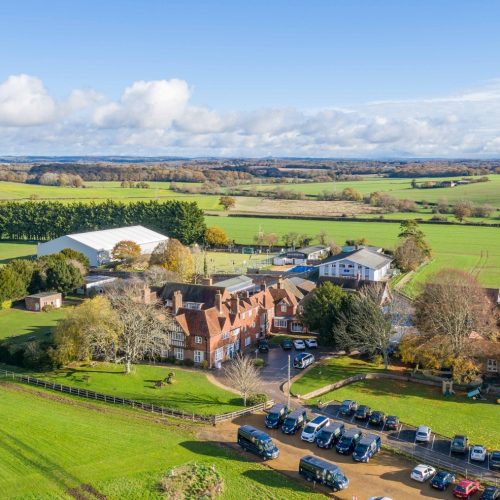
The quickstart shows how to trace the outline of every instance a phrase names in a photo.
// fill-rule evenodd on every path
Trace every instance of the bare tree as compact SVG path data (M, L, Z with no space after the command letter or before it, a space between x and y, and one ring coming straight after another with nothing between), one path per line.
M107 290L107 295L123 326L122 332L118 339L116 361L125 363L125 373L130 373L132 364L145 359L152 359L160 354L169 347L169 333L171 325L171 319L164 310L160 311L155 304L147 303L144 295L145 291L143 282L136 281L132 282L119 282Z
M407 272L416 270L424 261L426 257L424 253L417 243L413 238L405 238L397 247L394 254L396 264L401 271Z
M248 396L258 391L261 385L260 375L251 358L237 354L234 358L225 368L225 374L229 382L235 389L239 391L243 399L244 406L246 406Z

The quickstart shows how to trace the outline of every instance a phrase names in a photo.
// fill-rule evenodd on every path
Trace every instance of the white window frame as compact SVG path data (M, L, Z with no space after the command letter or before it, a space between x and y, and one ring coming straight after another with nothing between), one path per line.
M219 348L215 350L215 355L214 357L215 361L222 361L224 357L224 348L222 347Z
M288 320L279 318L274 318L274 324L276 327L283 328L287 328L288 324Z
M201 344L202 342L202 337L200 336L196 336L195 335L194 340L196 344Z
M251 337L246 337L244 343L246 348L247 347L251 344Z
M194 350L193 358L195 363L200 363L204 361L204 351L200 350Z
M174 356L176 360L184 360L184 349L179 347L174 347Z
M281 304L281 312L286 312L287 310L287 304L283 302Z
M171 333L172 337L172 341L182 341L182 343L185 339L185 336L183 331L174 331Z

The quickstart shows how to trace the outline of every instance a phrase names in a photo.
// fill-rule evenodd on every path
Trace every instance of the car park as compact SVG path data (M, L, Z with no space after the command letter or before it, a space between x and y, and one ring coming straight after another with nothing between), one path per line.
M436 473L436 469L430 465L420 464L413 469L410 475L411 479L421 482L424 482L433 477Z
M499 500L500 498L500 488L499 488L495 486L487 486L480 496L479 500Z
M371 408L368 406L364 405L360 405L355 412L354 417L359 420L368 420L371 415Z
M489 464L490 462L490 468L494 470L500 469L500 451L496 450L491 452L490 457Z
M293 411L287 415L281 427L282 432L286 434L294 434L303 427L306 421L306 411L303 409L299 409Z
M303 340L299 339L295 339L294 341L293 339L293 344L296 350L304 350L306 347L306 345Z
M301 435L301 440L309 442L314 442L318 433L325 427L329 424L330 420L326 417L321 415L316 417L307 423L303 429Z
M344 423L340 422L331 422L328 426L324 427L318 434L316 438L316 443L318 447L323 448L329 449L333 447L343 434L345 427Z
M487 456L487 452L485 447L481 445L473 445L470 451L470 460L472 461L483 462L485 461Z
M428 442L430 441L432 432L430 427L422 425L417 428L415 435L415 442Z
M357 402L353 400L344 400L341 405L339 412L340 415L345 416L349 416L351 415L357 410L358 406Z
M305 343L308 348L316 348L318 347L317 340L314 338L307 338L309 339L305 339Z
M303 369L312 364L315 360L314 356L312 354L308 353L301 353L296 356L295 357L293 362L294 368Z
M455 435L451 443L451 453L456 453L465 454L468 452L468 448L469 444L467 436L461 435Z
M346 489L349 484L349 480L340 470L338 466L321 458L310 455L308 455L301 458L299 464L299 474L304 477L309 481L317 482L331 488L332 490L337 491Z
M264 432L259 430L252 426L248 425L243 425L238 429L237 440L238 444L244 449L264 458L264 460L277 458L279 455L279 450L273 442L269 435Z
M379 426L383 426L385 424L386 418L384 413L380 411L374 411L370 416L369 420L370 424Z
M434 488L443 491L447 489L449 485L453 484L455 481L455 475L450 472L446 471L438 471L431 480L430 485Z
M266 427L271 428L279 428L285 419L289 412L289 408L286 404L278 403L269 409L265 418L265 423Z
M270 352L269 351L269 343L267 340L263 339L261 339L260 341L259 339L258 348L259 352L264 353Z
M452 493L455 497L462 498L468 498L472 495L479 490L480 484L478 481L470 480L461 480L454 488Z
M399 418L396 416L392 415L387 417L385 427L386 430L397 430L399 427L399 423L400 425Z
M336 450L338 453L347 455L353 452L356 446L361 439L363 435L361 429L351 428L346 430L338 441L336 445Z
M292 340L288 339L284 339L281 343L281 346L283 350L290 350L293 348L293 344Z
M373 434L365 434L356 446L352 455L353 460L361 462L367 462L380 450L381 446L381 440L380 436Z

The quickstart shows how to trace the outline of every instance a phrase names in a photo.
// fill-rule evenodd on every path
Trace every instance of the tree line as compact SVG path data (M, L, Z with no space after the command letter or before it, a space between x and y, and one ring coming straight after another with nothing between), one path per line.
M24 240L50 240L67 234L135 225L143 225L151 229L179 240L187 245L203 241L206 228L203 212L195 202L169 201L165 202L151 201L144 201L127 204L110 200L103 203L87 203L77 202L67 204L55 201L4 202L0 204L0 239Z

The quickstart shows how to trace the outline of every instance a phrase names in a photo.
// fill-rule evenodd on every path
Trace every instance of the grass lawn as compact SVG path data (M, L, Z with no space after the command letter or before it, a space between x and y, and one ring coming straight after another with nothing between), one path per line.
M273 258L275 254L245 254L234 252L207 252L207 261L208 269L210 274L223 273L235 273L245 274L248 267L267 267L263 261ZM195 269L203 273L204 257L203 253L194 253L193 257Z
M492 449L500 449L500 427L498 423L500 416L500 405L489 402L469 401L464 394L459 393L451 398L442 397L440 388L416 383L381 379L361 381L328 393L307 402L315 405L321 398L322 401L352 399L388 414L398 415L402 422L415 426L426 424L439 434L450 437L456 434L466 434L475 443L482 444ZM292 392L302 394L333 382L359 373L380 370L369 363L345 357L329 360L328 364L315 367L292 385Z
M76 364L64 369L53 372L39 374L42 378L66 385L82 388L144 402L156 404L175 409L202 414L213 414L231 412L242 408L241 398L237 395L212 384L202 370L187 370L174 366L135 365L131 374L124 375L124 366L111 363L100 363L93 367L83 364ZM155 381L164 379L170 372L174 372L173 384L166 385L160 389L154 386ZM82 378L89 376L88 380Z
M36 256L36 250L37 246L35 242L17 241L0 241L0 266L8 263L12 259L29 257Z
M109 499L163 499L156 487L165 472L172 467L189 462L214 464L224 477L225 485L222 499L268 499L281 498L293 499L325 498L303 486L288 479L256 462L247 461L229 450L211 443L197 440L192 434L188 423L169 423L139 412L87 402L83 403L58 395L57 400L50 394L28 387L0 383L0 422L0 488L2 498L62 498L89 498L85 494L90 488ZM70 488L78 489L79 496L67 493Z
M434 270L446 267L455 267L474 272L485 286L497 286L500 281L500 229L491 227L422 225L421 228L432 247L435 261ZM273 232L280 236L289 232L297 232L315 236L324 230L337 244L343 244L346 239L355 239L365 237L370 244L392 248L396 247L399 223L350 222L280 219L272 219L206 216L207 225L217 225L224 229L230 238L244 244L252 244L254 235L261 229L265 232ZM426 265L420 272L428 273L434 269Z

